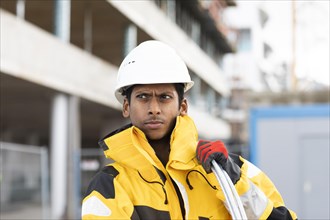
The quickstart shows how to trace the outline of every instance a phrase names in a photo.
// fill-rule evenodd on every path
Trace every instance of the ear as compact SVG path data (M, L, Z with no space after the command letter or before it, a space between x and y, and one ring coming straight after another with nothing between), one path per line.
M180 116L182 116L187 115L188 111L188 105L187 100L188 99L184 98L181 103L180 106Z
M123 104L122 113L123 117L128 118L130 115L129 103L127 99L128 98L125 98Z

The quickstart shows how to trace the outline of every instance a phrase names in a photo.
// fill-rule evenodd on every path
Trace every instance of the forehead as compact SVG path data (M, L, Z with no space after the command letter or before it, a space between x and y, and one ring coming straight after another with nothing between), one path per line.
M164 92L176 92L174 84L170 83L171 84L151 84L135 85L133 89L133 92L146 91Z

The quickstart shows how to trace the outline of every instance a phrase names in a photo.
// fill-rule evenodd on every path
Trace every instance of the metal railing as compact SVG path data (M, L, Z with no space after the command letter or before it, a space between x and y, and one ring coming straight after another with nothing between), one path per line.
M0 142L0 195L1 200L0 219L49 219L49 179L48 156L48 151L46 147L42 147L10 143Z

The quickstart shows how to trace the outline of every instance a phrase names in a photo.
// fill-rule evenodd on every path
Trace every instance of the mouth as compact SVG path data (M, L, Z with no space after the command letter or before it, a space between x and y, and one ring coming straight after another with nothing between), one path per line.
M152 130L160 128L163 124L163 121L159 120L150 120L148 121L147 121L144 123L147 128Z

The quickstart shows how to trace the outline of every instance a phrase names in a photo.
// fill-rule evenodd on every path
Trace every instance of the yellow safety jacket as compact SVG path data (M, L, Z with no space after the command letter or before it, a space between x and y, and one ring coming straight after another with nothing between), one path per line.
M214 174L207 174L195 157L198 138L194 122L187 116L178 116L175 128L172 133L170 142L171 146L169 160L165 168L149 144L143 132L135 126L130 126L110 135L101 141L105 156L115 161L104 168L92 180L82 204L82 219L135 219L139 220L150 219L158 220L167 219L232 219L226 208L226 203L223 194ZM242 158L237 156L235 160L241 168L241 177L235 186L243 202L244 207L249 218L258 219L296 219L296 215L292 212L285 208L283 201L278 191L266 175L250 163Z

